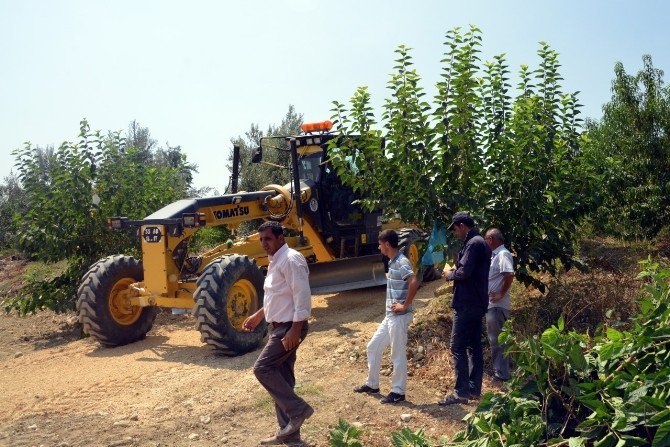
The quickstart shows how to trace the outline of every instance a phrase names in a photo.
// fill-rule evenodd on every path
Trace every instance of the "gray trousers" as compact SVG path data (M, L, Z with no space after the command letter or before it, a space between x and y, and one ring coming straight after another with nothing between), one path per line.
M271 324L268 342L262 351L255 364L253 370L256 377L261 384L269 393L274 400L277 419L280 429L284 428L291 418L301 415L305 410L308 404L296 394L294 390L295 384L294 366L299 345L287 352L281 341L291 326L286 324L275 327ZM301 333L301 339L305 339L308 329L308 323L304 321Z
M509 319L510 310L499 307L493 307L488 310L486 315L487 331L488 338L491 350L491 354L495 376L502 379L507 380L510 378L510 365L509 358L504 355L505 344L498 344L498 337L502 330L505 321Z

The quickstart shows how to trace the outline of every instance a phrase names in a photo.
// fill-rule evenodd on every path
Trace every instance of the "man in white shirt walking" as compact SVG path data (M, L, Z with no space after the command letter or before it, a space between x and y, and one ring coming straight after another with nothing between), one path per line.
M514 278L513 258L511 253L504 246L504 236L498 228L491 228L486 233L485 239L492 251L491 262L489 273L489 304L486 316L488 340L490 344L495 378L505 381L510 379L510 371L509 358L504 355L505 345L498 344L498 338L505 322L510 316L511 303L509 290Z
M300 428L304 421L314 413L313 408L294 392L295 380L294 367L298 347L307 334L308 327L307 320L311 313L311 293L308 279L309 271L306 261L302 254L288 247L285 242L282 227L279 223L270 221L259 226L260 241L269 258L268 270L264 285L264 306L244 321L244 330L253 330L264 318L268 321L271 332L267 343L254 366L254 373L258 380L273 398L278 422L280 429L277 434L260 442L261 445L301 445Z

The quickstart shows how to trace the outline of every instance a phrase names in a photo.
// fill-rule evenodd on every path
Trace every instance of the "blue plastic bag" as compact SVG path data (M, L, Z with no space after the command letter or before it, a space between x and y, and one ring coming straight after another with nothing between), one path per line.
M436 251L437 246L445 245L447 241L447 229L436 221L430 236L427 249L422 259L422 265L431 265L442 262L444 259L444 254L443 250L439 249Z

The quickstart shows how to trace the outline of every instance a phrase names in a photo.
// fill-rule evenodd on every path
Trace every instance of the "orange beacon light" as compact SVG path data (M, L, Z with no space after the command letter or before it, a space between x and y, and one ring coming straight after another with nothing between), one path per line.
M326 132L331 130L333 126L332 122L328 120L324 121L315 123L305 123L301 125L301 130L306 133L317 132Z

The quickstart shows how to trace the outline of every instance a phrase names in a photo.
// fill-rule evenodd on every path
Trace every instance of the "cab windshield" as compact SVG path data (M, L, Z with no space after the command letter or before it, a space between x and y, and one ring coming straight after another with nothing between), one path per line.
M311 180L315 182L319 181L321 174L321 169L322 153L315 153L302 157L298 162L299 178L305 180Z

